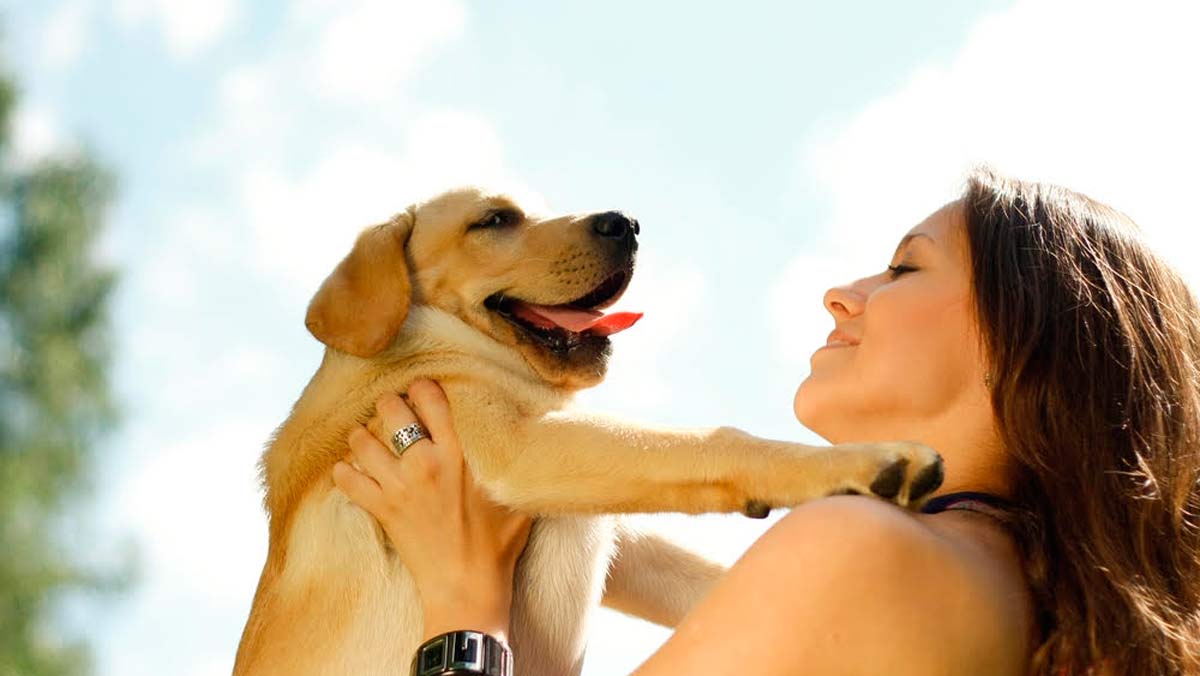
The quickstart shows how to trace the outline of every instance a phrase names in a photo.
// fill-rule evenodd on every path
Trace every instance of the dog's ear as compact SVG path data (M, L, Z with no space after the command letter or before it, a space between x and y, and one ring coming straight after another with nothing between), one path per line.
M317 339L328 346L364 358L378 354L391 343L405 321L411 300L411 285L405 249L413 223L413 217L410 209L394 217L386 223L367 228L359 234L353 248L323 283L309 304L305 322L307 328Z

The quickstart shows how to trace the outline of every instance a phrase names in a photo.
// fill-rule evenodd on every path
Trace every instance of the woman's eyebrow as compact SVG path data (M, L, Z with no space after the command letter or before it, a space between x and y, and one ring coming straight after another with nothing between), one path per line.
M893 255L893 258L912 240L917 237L924 237L928 239L932 242L936 242L930 235L920 232L916 233L910 233L905 235L900 241Z

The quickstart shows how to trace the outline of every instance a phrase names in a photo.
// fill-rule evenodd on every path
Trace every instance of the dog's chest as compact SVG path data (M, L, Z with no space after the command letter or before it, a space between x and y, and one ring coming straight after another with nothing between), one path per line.
M527 547L518 565L515 578L511 637L515 658L516 672L523 675L551 676L579 674L586 642L587 621L590 611L599 605L609 562L614 554L615 540L615 519L608 516L546 518L536 522Z

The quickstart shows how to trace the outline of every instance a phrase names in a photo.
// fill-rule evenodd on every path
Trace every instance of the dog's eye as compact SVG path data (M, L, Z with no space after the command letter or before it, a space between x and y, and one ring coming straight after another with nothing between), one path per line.
M521 214L509 209L503 209L491 212L478 221L469 226L468 230L485 229L495 229L509 227L518 223L521 218Z

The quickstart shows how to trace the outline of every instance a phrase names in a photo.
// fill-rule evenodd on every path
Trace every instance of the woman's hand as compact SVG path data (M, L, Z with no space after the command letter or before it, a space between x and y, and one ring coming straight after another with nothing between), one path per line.
M391 438L377 438L364 426L354 428L347 439L361 472L347 462L338 462L333 469L333 481L353 502L375 516L415 580L422 599L426 639L450 631L470 628L507 639L515 562L526 545L532 519L489 501L466 468L460 443L452 426L448 402L441 387L425 379L411 384L408 397L432 439L418 440L399 457L391 450ZM401 397L391 393L378 399L377 412L387 435L419 419Z

